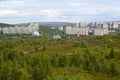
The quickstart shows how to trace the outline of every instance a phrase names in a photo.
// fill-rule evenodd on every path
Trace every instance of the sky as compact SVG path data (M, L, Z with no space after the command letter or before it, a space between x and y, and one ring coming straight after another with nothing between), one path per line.
M103 21L119 21L120 19L120 0L0 0L0 23L7 23L14 24L19 23L36 22L86 22Z

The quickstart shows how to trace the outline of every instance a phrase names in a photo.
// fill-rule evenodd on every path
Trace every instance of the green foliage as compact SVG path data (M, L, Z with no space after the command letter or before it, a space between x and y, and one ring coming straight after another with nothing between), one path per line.
M86 39L76 41L76 39L72 39L54 40L49 40L43 37L32 37L16 39L2 40L2 42L0 42L0 80L101 80L101 79L105 80L105 78L109 78L109 77L113 80L115 75L115 79L119 79L120 71L119 67L120 67L119 55L118 53L120 52L118 43L120 42L119 38L115 37L114 39L110 36L106 36L109 38L113 39L114 44L112 49L111 48L111 42L109 45L106 38L105 43L104 45L95 44L95 46L91 46L87 41L88 40L84 41ZM89 37L96 40L98 39L94 37L93 37ZM97 38L102 40L103 37L99 38ZM85 77L89 75L92 75L89 77ZM102 75L98 75L100 74L104 74ZM103 75L105 75L104 77L103 79ZM60 43L63 42L62 44ZM104 42L99 42L102 43ZM115 56L118 55L117 57Z
M84 40L83 41L74 43L73 46L73 47L77 47L86 48L88 47L88 43Z
M99 69L99 72L102 72L110 74L110 65L108 61L104 58L101 58L99 61L98 65Z
M86 48L88 47L88 43L86 41L82 41L81 43L81 47Z
M33 70L33 74L32 75L34 80L42 80L48 76L50 73L51 75L51 69L49 59L43 56L39 57L41 58L37 65L34 65Z
M109 55L110 58L115 58L115 52L113 48L112 48Z
M59 62L59 55L57 54L53 54L51 59L51 63L53 67L58 67L59 65L58 66Z
M120 75L120 71L119 67L120 67L118 63L114 62L111 62L110 66L111 66L110 72L112 73L110 74L116 75Z
M62 37L66 37L68 35L66 34L65 34L61 31L57 30L59 29L51 29L51 27L47 27L45 26L40 28L40 33L41 31L42 35L48 38L49 38L54 35L61 35Z
M60 56L59 57L59 62L58 63L60 67L67 67L69 63L68 59L66 55L62 55Z
M83 55L82 55L79 53L74 53L71 58L71 64L69 65L76 67L82 67L83 61Z

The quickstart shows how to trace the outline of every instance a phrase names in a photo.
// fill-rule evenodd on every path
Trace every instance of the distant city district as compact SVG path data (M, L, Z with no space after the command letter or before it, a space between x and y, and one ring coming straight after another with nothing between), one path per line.
M89 23L87 22L83 22L68 26L64 26L58 27L58 30L60 30L67 34L74 35L79 35L77 36L82 35L96 35L101 36L109 34L111 32L115 32L116 29L120 29L120 22L119 21L116 21L112 22L93 22Z
M57 29L65 33L65 34L74 35L79 35L77 36L84 35L94 35L101 36L106 35L112 32L115 32L116 29L120 29L120 21L113 21L109 22L90 22L92 23L87 22L83 22L70 25L57 27L51 27L51 29ZM12 27L14 26L6 27L0 27L0 34L31 34L36 36L40 36L41 34L39 32L40 28L39 30L39 24L37 23L31 23L27 26L16 26Z

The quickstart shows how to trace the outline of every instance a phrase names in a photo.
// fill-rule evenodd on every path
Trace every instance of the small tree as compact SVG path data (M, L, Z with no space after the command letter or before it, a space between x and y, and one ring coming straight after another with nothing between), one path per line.
M113 48L112 48L109 55L110 58L115 58L115 52Z
M81 47L83 48L87 48L88 46L88 42L84 40L81 42Z
M54 54L53 56L52 54L51 62L52 66L57 67L58 67L59 57L59 55L58 54Z
M82 56L78 53L74 53L71 58L71 66L77 67L81 67L80 66L82 63Z
M120 75L120 71L119 66L120 68L119 63L113 62L111 62L110 65L111 68L110 71L112 75L116 75L116 76Z
M48 59L43 56L42 56L38 64L33 67L33 69L32 76L34 80L44 80L47 76L51 74L51 67Z
M59 67L65 67L69 65L68 59L66 55L60 55L59 60L58 64L59 62Z

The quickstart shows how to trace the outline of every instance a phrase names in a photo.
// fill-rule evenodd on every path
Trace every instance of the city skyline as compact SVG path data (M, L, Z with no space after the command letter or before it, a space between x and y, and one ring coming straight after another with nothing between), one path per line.
M12 23L10 24L18 23L35 22L82 22L87 21L91 22L98 21L115 21L120 20L120 4L119 6L120 1L118 0L102 0L98 1L94 0L59 0L60 1L56 0L0 0L0 22L3 23Z

